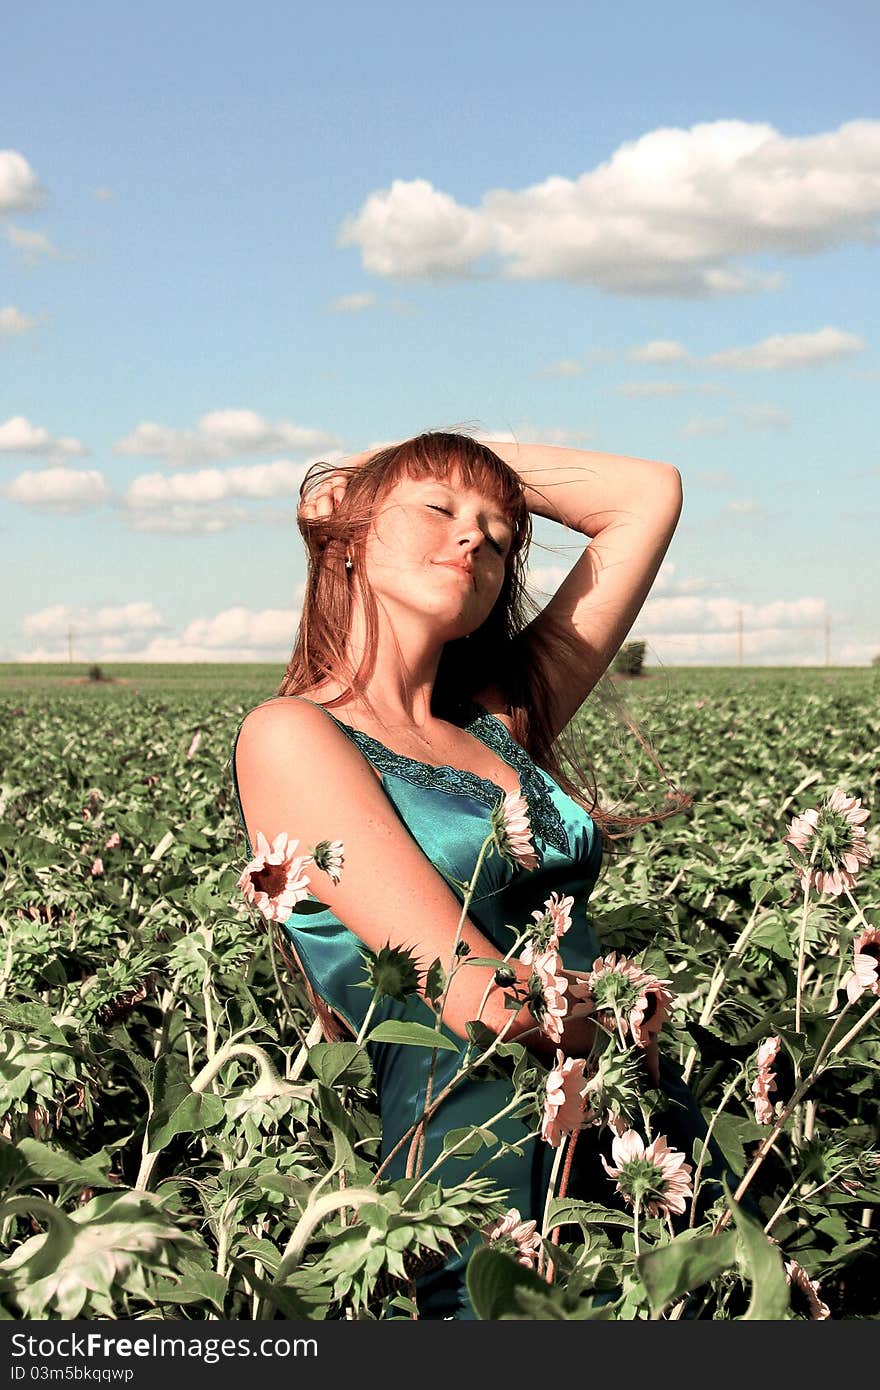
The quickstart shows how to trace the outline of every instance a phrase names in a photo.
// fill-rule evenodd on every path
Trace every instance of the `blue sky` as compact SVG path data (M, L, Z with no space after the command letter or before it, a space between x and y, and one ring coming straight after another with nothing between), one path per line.
M740 621L747 664L822 664L827 613L831 662L864 665L880 648L875 598L880 591L880 464L877 453L877 232L880 221L880 119L875 88L880 12L871 4L743 3L730 7L631 0L616 4L397 4L159 3L144 9L101 3L22 6L9 19L0 106L0 660L68 660L70 630L75 660L287 660L305 566L293 517L299 480L309 460L456 423L526 439L667 459L682 470L686 506L665 565L635 627L656 663L736 663ZM548 593L577 554L577 538L540 522L532 561L535 591Z

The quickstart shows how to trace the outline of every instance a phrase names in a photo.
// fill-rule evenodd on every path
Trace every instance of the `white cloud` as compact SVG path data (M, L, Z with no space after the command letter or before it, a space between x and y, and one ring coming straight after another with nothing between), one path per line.
M22 252L26 263L32 265L37 264L41 258L56 260L71 259L56 248L45 232L25 229L10 224L7 229L7 238L13 248Z
M593 436L591 431L576 430L557 427L539 428L527 422L523 422L512 430L502 428L476 431L474 437L483 443L493 441L516 444L537 443L562 447L576 447L590 442Z
M210 504L237 498L260 499L283 497L298 497L300 485L309 465L308 460L298 464L285 459L265 464L232 467L227 469L205 469L194 472L171 475L156 473L142 475L132 481L126 495L126 504L133 511L155 510L177 504Z
M11 482L0 485L0 494L19 504L67 514L79 512L110 500L112 494L101 473L96 470L79 470L68 467L48 467L38 471L24 472Z
M693 635L737 633L741 613L744 634L748 632L795 630L799 632L821 628L827 610L824 599L809 597L793 600L778 600L765 604L744 603L732 598L687 596L683 595L671 597L651 594L645 604L637 621L641 635L686 632Z
M662 365L681 362L687 362L691 360L688 350L679 342L672 340L653 340L631 349L628 355L631 360L656 365Z
M131 512L127 519L128 528L132 531L145 534L192 535L204 535L217 534L243 524L253 524L256 519L251 511L242 506L218 505L208 507L198 504L173 503L161 510Z
M477 209L462 205L424 179L394 180L390 187L374 191L341 229L340 244L359 246L364 267L375 275L435 279L500 273L512 279L559 279L598 286L606 292L704 297L778 287L781 278L738 266L741 257L815 254L837 246L876 242L880 205L880 120L855 120L817 136L785 137L769 124L720 119L686 128L659 128L617 148L608 161L574 179L555 176L523 190L488 190Z
M377 295L367 292L346 294L331 301L330 309L335 312L344 312L353 313L362 312L374 307L377 302Z
M827 325L816 332L774 335L752 346L715 352L706 359L711 366L745 371L794 369L822 365L865 351L868 345L860 336Z
M37 320L13 306L6 306L0 309L0 338L16 336L36 328Z
M173 634L160 612L150 602L135 602L96 609L74 608L59 603L25 618L21 627L25 638L40 644L10 656L11 660L34 662L68 660L68 632L70 628L74 660L157 662L278 662L282 670L290 655L300 615L298 607L252 611L240 606L188 623L181 634Z
M724 417L695 417L686 423L681 432L686 436L692 437L713 436L723 435L729 431L730 421Z
M32 210L41 206L44 201L45 194L27 160L16 150L0 150L0 213L6 213Z
M556 378L573 378L581 375L584 369L581 363L573 359L563 359L540 369L539 375L543 377Z
M773 405L752 405L739 406L727 416L715 417L693 417L681 430L684 435L694 437L723 435L735 428L746 428L752 430L775 430L786 429L791 426L791 417L785 410Z
M78 440L72 437L54 437L44 427L32 425L24 416L13 416L0 425L0 454L21 454L42 456L56 460L88 454L88 449Z
M271 423L252 410L226 409L203 414L193 430L178 429L151 422L143 422L128 436L114 444L114 452L120 455L160 457L173 466L190 467L211 461L258 454L319 449L325 446L333 447L339 440L325 431L295 425L285 421Z
M114 636L130 633L141 638L143 633L160 629L165 625L158 610L149 601L136 601L121 605L109 605L94 609L80 607L76 609L66 604L56 604L26 616L21 623L24 635L47 641L62 638L66 645L69 627L73 627L77 635L83 637Z
M299 614L294 608L267 609L255 612L242 606L238 606L222 611L213 617L196 619L185 628L182 639L187 644L210 650L233 649L246 645L257 648L289 653L292 645Z
M681 383L656 381L654 382L629 382L618 385L616 389L618 393L631 398L644 398L674 396L693 394L702 395L714 395L719 393L719 387L711 383Z

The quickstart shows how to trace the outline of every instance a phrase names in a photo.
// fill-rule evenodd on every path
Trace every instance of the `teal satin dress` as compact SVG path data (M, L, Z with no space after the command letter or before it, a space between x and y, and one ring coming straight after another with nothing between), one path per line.
M560 942L564 967L589 970L600 951L588 918L588 901L601 867L602 839L590 816L518 744L502 722L471 701L453 721L483 743L515 770L528 807L538 865L533 871L515 868L494 853L484 862L468 916L503 956L514 943L513 927L521 931L553 892L574 897L571 926ZM325 711L378 771L391 804L426 856L440 872L465 883L471 879L482 843L490 832L490 813L504 793L496 784L461 769L433 766L399 755L372 737L351 728ZM357 1032L371 1000L371 992L364 987L363 943L328 910L317 914L294 914L283 924L314 990ZM509 1190L508 1206L518 1208L522 1218L541 1221L554 1150L538 1138L525 1139L539 1121L506 1118L491 1127L499 1142L467 1160L448 1159L436 1170L436 1180L450 1187L478 1167L500 1187ZM381 1109L383 1158L422 1114L431 1052L426 1048L377 1043L368 1045ZM512 1083L505 1079L464 1081L438 1108L428 1125L422 1171L440 1154L445 1133L455 1128L485 1123L512 1098ZM467 1259L480 1240L476 1235L446 1261L442 1268L416 1281L420 1316L428 1318L473 1318L463 1282ZM419 997L400 1003L383 997L370 1025L389 1019L417 1021L433 1027L434 1015ZM444 1027L457 1051L440 1051L432 1090L435 1097L458 1068L466 1043ZM405 1175L408 1140L384 1171L390 1179ZM504 1141L519 1144L522 1150L486 1163ZM235 764L236 733L232 755L232 775L241 815ZM418 943L419 923L413 921L412 943Z

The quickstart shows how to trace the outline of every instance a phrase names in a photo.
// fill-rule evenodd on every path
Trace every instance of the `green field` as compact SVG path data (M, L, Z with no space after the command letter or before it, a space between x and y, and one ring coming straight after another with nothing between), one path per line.
M231 792L231 741L246 711L275 694L284 671L270 665L138 665L104 665L107 681L89 682L87 665L0 665L0 872L4 878L0 970L0 1312L7 1317L409 1317L412 1286L399 1276L395 1253L480 1224L491 1204L465 1161L450 1160L435 1206L401 1214L402 1190L373 1182L377 1130L365 1047L319 1044L305 996L272 945L272 932L236 889L247 851ZM751 1096L756 1050L771 1034L782 1040L773 1096L780 1132L751 1188L752 1224L741 1214L739 1255L716 1232L701 1270L700 1317L760 1317L806 1316L787 1293L778 1248L818 1279L835 1318L880 1317L876 1211L879 1200L876 1082L880 1053L873 986L849 1003L843 989L858 934L880 929L880 668L673 668L602 685L577 718L582 750L596 772L602 807L655 818L608 848L590 908L603 951L623 953L672 985L678 999L660 1044L684 1068L735 1182L740 1182L770 1129L756 1122ZM509 1316L587 1316L596 1286L630 1288L611 1316L647 1318L650 1308L628 1213L609 1185L608 1214L579 1210L555 1249L562 1280L526 1313L496 1269ZM849 896L804 899L782 839L796 814L821 803L836 787L862 800L872 858ZM370 1245L353 1212L330 1211L299 1241L319 1191L340 1186L374 1185ZM658 1217L643 1222L641 1247L662 1256L665 1279L681 1292L696 1275ZM672 785L694 797L690 809L661 821ZM816 1072L805 1101L787 1111L797 1084ZM829 1050L856 1025L859 1035L828 1063ZM644 750L650 740L667 782Z

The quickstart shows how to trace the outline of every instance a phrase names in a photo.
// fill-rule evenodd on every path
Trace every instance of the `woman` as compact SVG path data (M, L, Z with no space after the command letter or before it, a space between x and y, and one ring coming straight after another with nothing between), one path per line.
M498 799L519 792L527 805L535 853L526 866L488 857L463 925L462 939L474 959L500 959L513 944L509 925L522 928L553 894L574 899L561 953L567 971L589 970L599 950L587 918L587 901L601 864L600 814L589 815L553 748L619 648L649 592L681 512L681 481L675 467L639 459L537 445L481 444L464 435L433 433L355 459L305 484L298 517L310 564L299 637L279 695L246 715L233 748L233 769L250 843L284 832L304 845L342 840L345 858L341 875L320 877L324 914L291 917L284 925L315 995L356 1034L371 998L364 988L363 948L409 947L422 974L451 957L463 899L458 883L469 881ZM513 1018L489 965L455 972L442 1014L444 1031L459 1051L440 1053L432 1093L435 1097L459 1063L469 1021L477 1018L552 1063L556 1049L525 1005ZM400 1144L424 1110L430 1050L371 1043L389 1179L412 1172L413 1144ZM523 580L531 514L542 515L592 540L552 599L529 624L523 614ZM552 1152L510 1116L491 1127L498 1139L522 1145L485 1169L524 1217L541 1218ZM422 1171L437 1157L449 1129L486 1120L504 1106L510 1083L502 1079L460 1084L433 1115L423 1136ZM469 1245L417 1282L420 1315L472 1317L463 1284ZM569 1056L587 1055L594 1025L577 1006L567 1016L560 1046ZM419 996L399 1003L387 998L372 1019L403 1018L434 1024L434 1014ZM517 979L526 982L531 967L516 961ZM448 1163L437 1178L452 1184Z

